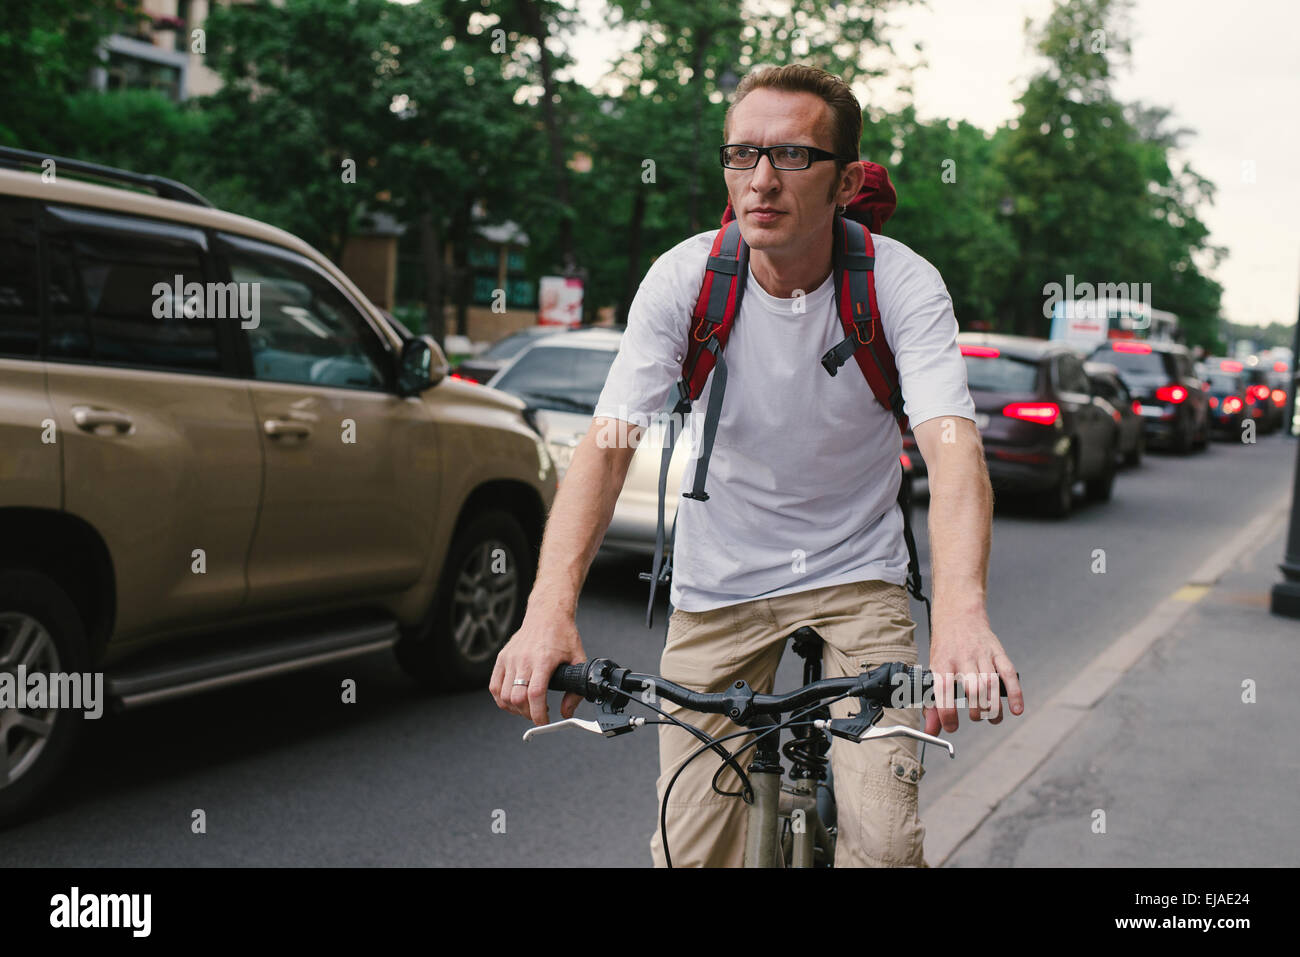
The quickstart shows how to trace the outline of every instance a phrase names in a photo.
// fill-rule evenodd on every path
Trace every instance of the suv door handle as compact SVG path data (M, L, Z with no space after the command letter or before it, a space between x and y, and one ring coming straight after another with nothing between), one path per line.
M96 434L106 434L99 431L101 427L107 427L119 434L127 434L132 430L133 421L128 414L115 410L96 408L79 404L71 409L75 425L84 431Z
M300 421L281 419L266 419L263 425L265 434L273 438L288 436L308 437L311 432L310 426Z

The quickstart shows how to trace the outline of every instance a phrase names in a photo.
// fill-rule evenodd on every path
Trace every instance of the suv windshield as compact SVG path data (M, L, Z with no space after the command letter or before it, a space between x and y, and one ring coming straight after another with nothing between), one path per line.
M495 387L516 395L538 408L592 414L612 362L617 354L616 350L543 346L529 351L522 356L494 383Z
M1036 391L1038 378L1038 365L1033 362L1004 356L988 357L965 356L968 386L972 390L999 392L1021 392L1032 393Z

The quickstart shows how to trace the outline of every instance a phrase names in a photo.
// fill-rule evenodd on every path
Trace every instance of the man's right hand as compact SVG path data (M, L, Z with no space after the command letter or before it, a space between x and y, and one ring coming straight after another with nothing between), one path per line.
M574 619L561 613L535 619L526 616L520 628L498 654L489 689L499 708L530 719L538 726L548 723L547 692L549 682L558 665L584 663L586 658ZM561 715L566 719L573 717L578 705L584 699L578 694L566 693L561 703ZM515 684L516 680L526 681L527 685Z

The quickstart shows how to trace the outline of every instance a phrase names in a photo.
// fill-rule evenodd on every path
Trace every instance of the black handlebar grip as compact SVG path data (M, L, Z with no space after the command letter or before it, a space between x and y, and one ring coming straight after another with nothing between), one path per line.
M548 686L550 690L584 694L586 685L587 664L563 664L558 666L551 679Z

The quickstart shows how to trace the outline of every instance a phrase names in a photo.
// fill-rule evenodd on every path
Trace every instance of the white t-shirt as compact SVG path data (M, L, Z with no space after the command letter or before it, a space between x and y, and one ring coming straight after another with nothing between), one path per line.
M895 419L876 399L854 357L832 378L819 363L823 354L845 337L836 307L832 275L802 300L773 298L750 274L724 353L728 376L706 483L708 501L679 500L671 593L673 606L692 612L832 585L875 579L904 585L908 558L897 500L901 438ZM912 426L941 415L975 419L951 299L936 267L898 241L875 234L875 286L884 334L895 356L907 415ZM594 412L596 416L643 423L663 410L681 370L694 308L716 229L689 238L659 257L647 272L630 307L626 332ZM716 374L694 405L685 436L692 450L682 481L682 492L692 488L704 414Z

